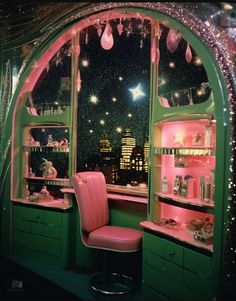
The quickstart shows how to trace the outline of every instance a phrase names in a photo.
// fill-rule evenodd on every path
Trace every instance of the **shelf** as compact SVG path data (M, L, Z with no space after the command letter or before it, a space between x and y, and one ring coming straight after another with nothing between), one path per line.
M165 168L178 169L176 168L184 169L199 170L204 170L209 171L209 166L205 167L193 166L179 166L167 165L157 164L153 166L156 167L161 168Z
M215 156L215 148L211 147L204 147L200 146L202 147L195 147L177 148L158 147L154 147L154 154L157 155L181 155L204 156Z
M50 208L54 208L62 210L67 210L71 208L72 207L72 203L70 201L63 199L58 199L47 201L43 200L39 201L30 201L26 199L21 198L18 198L10 200L15 203L19 203L27 205L32 205L44 207Z
M52 146L28 146L24 145L24 149L27 151L34 152L56 152L69 153L69 148L68 146L64 147L66 146L57 146L59 147Z
M213 252L213 244L205 244L198 241L194 239L194 237L193 233L189 233L184 226L182 226L175 228L169 228L165 226L161 226L149 221L144 221L140 223L142 227L153 231L161 233L176 239L177 240L181 241L194 246L208 251Z
M156 193L155 192L156 197L159 197L159 201L165 203L169 204L188 209L195 210L203 212L205 212L213 214L214 206L215 205L211 202L212 203L205 203L207 202L198 198L188 198L181 196L172 194Z
M28 180L38 181L42 181L47 185L65 186L69 186L69 179L60 178L50 179L45 178L41 177L24 177Z

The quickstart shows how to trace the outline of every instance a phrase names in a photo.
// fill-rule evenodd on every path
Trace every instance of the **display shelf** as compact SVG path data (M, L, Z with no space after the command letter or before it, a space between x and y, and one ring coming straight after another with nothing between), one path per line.
M184 169L198 170L202 170L209 171L209 167L204 167L185 165L187 166L180 166L168 165L160 164L156 164L152 166L154 166L154 167L158 168L162 168L165 169L163 168L167 169L166 168L170 169L168 168L175 169L179 169L177 168Z
M38 181L42 181L46 184L48 185L65 186L69 186L69 179L60 178L50 179L45 178L41 177L28 177L30 176L24 178L28 180Z
M24 149L25 151L36 152L58 152L69 153L69 147L67 146L30 146L24 145Z
M194 239L194 234L189 232L188 231L184 226L180 226L175 228L169 228L171 227L157 225L150 221L144 221L139 224L144 228L147 229L164 234L171 237L176 239L177 240L181 241L194 246L208 251L213 252L213 244L205 244L198 241Z
M45 200L35 201L31 201L27 199L23 198L17 198L10 200L14 203L19 203L27 205L32 205L51 208L55 208L63 210L67 210L71 208L73 203L68 200L64 199Z
M211 147L206 147L198 146L200 147L195 146L193 147L186 147L180 148L170 147L172 148L166 147L154 147L154 154L157 155L177 155L196 156L215 156L216 153L215 148Z
M197 198L189 198L172 194L167 194L156 192L155 194L159 201L162 202L177 206L186 208L187 209L197 210L202 212L213 213L214 208L214 204L212 201L210 202Z

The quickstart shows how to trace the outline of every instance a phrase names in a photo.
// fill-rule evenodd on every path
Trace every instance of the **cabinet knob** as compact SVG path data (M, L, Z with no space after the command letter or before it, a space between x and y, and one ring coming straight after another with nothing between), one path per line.
M168 253L169 256L172 257L175 255L175 252L172 252Z
M33 216L34 219L37 219L41 216L38 215Z

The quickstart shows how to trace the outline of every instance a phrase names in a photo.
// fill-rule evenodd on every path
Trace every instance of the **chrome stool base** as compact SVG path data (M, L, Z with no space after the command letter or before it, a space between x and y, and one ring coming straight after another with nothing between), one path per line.
M93 291L99 294L110 296L114 295L118 295L122 296L135 291L137 287L136 282L132 279L134 278L125 275L114 273L111 273L107 274L98 274L91 278L90 282L90 286Z

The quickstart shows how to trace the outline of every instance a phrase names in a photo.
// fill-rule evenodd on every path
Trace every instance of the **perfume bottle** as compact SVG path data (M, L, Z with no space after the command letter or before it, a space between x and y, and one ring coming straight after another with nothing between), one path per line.
M166 176L164 176L163 180L162 178L161 188L161 192L164 193L168 193L169 191L169 182Z
M175 181L174 184L174 194L180 194L181 190L182 182L182 177L180 175L176 175Z
M47 140L47 146L52 146L53 140L52 136L53 135L49 134Z
M204 200L202 199L204 199L205 191L205 177L204 176L200 176L200 199Z
M30 193L28 185L28 183L25 187L25 195L26 199L29 199Z
M186 196L189 198L193 198L194 196L194 182L195 182L194 178L190 176L188 180L187 192Z

